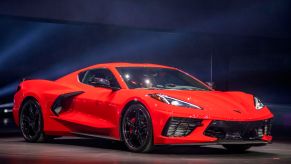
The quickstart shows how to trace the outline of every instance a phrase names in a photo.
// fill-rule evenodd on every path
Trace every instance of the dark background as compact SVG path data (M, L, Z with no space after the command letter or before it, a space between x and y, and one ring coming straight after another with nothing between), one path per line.
M13 101L13 95L19 82L23 78L35 78L54 79L73 71L93 64L107 62L125 62L154 63L174 66L192 74L204 81L214 81L217 90L239 90L254 94L270 107L275 116L275 125L286 130L286 132L275 129L275 133L290 134L287 129L291 127L291 109L290 105L291 79L291 0L247 0L241 1L221 0L217 1L213 0L196 1L188 0L171 1L151 0L72 0L44 1L30 0L26 1L8 0L1 0L0 6L0 104L5 104ZM211 69L213 75L211 79Z

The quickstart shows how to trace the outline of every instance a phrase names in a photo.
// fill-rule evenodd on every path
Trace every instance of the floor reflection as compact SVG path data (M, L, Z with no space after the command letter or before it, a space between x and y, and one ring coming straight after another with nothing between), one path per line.
M70 163L132 163L194 163L239 163L237 162L249 163L257 162L268 163L278 162L283 163L291 163L291 158L290 143L276 143L263 147L255 147L246 153L240 154L232 153L227 151L220 146L197 147L193 146L163 146L157 147L151 153L145 154L134 153L127 151L124 145L118 142L113 142L109 140L97 139L89 139L66 137L68 138L61 138L49 143L27 143L20 137L10 137L6 138L0 138L0 159L1 163L27 163L31 164L38 163Z

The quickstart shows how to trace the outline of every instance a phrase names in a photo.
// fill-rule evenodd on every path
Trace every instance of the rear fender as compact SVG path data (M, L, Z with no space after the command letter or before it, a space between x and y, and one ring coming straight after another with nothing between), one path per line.
M58 114L57 110L62 111L60 110L65 104L66 100L71 99L76 96L83 93L79 88L75 87L69 87L54 81L42 80L27 80L20 84L21 88L15 95L15 100L16 104L24 104L22 103L26 98L31 97L37 100L41 106L44 123L44 131L49 133L52 132L57 132L55 133L70 131L69 129L54 119L50 118L50 116L55 116ZM16 112L15 117L19 116L15 120L18 125L19 121L19 117L21 105L17 106L19 108L15 107Z

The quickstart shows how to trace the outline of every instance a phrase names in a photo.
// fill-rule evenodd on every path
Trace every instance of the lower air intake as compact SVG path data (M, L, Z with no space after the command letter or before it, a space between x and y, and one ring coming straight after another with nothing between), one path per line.
M189 135L196 127L201 125L202 120L198 119L186 118L175 118L173 117L168 120L166 125L163 130L162 134L163 136L172 137L180 137Z
M226 121L219 121L215 120L217 121L212 121L212 122L205 131L204 133L206 136L218 138L220 140L241 140L245 141L256 140L261 140L264 134L265 135L270 135L271 127L271 120L254 121L250 122L246 122Z

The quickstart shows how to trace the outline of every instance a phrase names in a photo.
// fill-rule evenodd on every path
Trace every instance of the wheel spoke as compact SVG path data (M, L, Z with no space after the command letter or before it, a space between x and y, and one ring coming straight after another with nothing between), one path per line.
M31 119L29 117L25 116L23 118L22 116L22 121L28 123L32 122L31 121Z
M147 126L146 124L142 124L142 126L141 124L139 128L144 130L145 128L146 130Z
M142 135L138 130L138 133L137 138L140 145L142 145L143 141L143 139Z
M126 121L127 125L131 126L129 127L135 128L135 124L130 121L129 118L126 118Z
M34 115L34 121L38 121L39 117L39 111L37 110L35 110Z
M33 128L32 128L34 132L37 132L39 129L38 125L39 127L38 123L34 123L33 126Z
M28 109L29 115L32 120L34 119L34 112L33 108L31 104L29 104L29 108Z
M135 136L133 132L131 134L129 131L129 140L132 141Z
M22 125L22 127L21 127L23 131L25 134L29 134L29 128L28 127L30 126L26 125Z
M140 121L140 114L139 110L136 110L136 116L137 122L139 125Z

